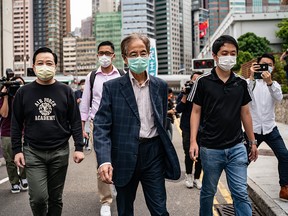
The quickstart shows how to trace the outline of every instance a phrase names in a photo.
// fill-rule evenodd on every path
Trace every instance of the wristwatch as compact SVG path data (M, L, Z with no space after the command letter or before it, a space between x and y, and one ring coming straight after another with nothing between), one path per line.
M249 141L249 145L254 145L252 144L257 145L257 140L252 140L254 141Z

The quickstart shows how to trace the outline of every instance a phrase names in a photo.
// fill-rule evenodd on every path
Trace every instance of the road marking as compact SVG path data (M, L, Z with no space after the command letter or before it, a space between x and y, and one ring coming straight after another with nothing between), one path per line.
M227 204L231 204L233 203L232 198L230 193L222 182L219 181L218 183L218 187L219 191L227 203Z
M10 179L7 177L5 178L1 180L0 179L0 184L2 184L8 181Z
M213 205L213 216L219 216L217 209L215 208L215 204L219 204L218 200L216 199L216 195L214 198Z
M181 135L182 135L182 131L180 127L180 118L176 118L174 121L175 125L177 129L180 134Z

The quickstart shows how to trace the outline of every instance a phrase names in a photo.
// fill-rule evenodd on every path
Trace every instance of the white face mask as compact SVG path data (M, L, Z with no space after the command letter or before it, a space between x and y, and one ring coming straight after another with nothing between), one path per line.
M100 65L105 68L106 68L111 65L112 59L111 61L111 56L102 55L104 56L100 56L98 57Z
M272 66L268 66L268 72L271 73L272 73L274 68Z
M218 63L217 61L217 65L224 71L229 71L233 68L236 63L236 58L238 57L234 56L230 56L230 55L228 56L220 56L218 57L219 61Z

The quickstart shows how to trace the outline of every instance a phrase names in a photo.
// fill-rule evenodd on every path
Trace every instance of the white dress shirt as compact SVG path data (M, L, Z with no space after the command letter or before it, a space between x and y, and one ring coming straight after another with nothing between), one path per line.
M253 124L253 129L254 133L261 134L265 135L270 133L276 125L275 118L275 103L281 101L283 97L281 87L278 82L274 81L271 86L267 86L267 83L261 79L252 80L248 79L248 86L250 90L252 100L249 104L250 110L252 116Z

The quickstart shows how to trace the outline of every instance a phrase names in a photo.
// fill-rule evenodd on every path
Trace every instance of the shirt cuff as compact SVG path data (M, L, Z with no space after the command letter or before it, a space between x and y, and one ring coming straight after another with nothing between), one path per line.
M102 163L99 167L100 168L102 166L108 164L106 165L111 165L111 162L106 162Z

